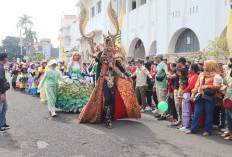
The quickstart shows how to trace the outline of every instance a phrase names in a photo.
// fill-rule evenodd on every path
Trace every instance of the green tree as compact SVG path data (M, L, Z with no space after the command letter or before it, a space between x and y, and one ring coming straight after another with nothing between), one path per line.
M26 55L26 51L23 47L23 56L21 56L21 49L19 45L20 39L19 37L14 37L8 36L3 40L2 41L2 46L0 46L0 52L6 52L8 56L8 58L11 62L13 57L18 58L24 58L22 57Z
M33 51L32 55L29 56L29 61L43 61L44 59L44 55L41 53L34 53Z
M206 51L206 52L208 56L212 56L214 60L216 60L218 62L222 60L228 60L229 58L229 50L228 46L227 39L224 35L223 37L218 37L214 39L216 40L210 40L208 46L205 51Z
M25 31L24 32L23 34L25 37L23 42L26 47L30 46L31 47L31 51L33 51L33 46L35 42L37 42L36 32L31 30L31 28L34 24L32 20L32 17L26 14L25 14L22 16L17 17L19 18L17 25L17 28L19 28Z
M25 42L26 40L26 45L30 45L30 46L34 45L35 42L37 42L37 36L36 32L31 30L30 28L24 35L26 36L25 40L26 38Z

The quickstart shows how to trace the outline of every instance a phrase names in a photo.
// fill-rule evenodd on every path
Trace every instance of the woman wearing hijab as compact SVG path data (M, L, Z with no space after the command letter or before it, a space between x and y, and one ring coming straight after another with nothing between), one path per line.
M49 68L45 73L40 82L38 89L40 92L45 84L45 88L48 105L48 108L51 113L52 118L53 117L56 117L57 115L55 111L56 110L55 105L57 99L59 88L59 81L63 80L62 79L62 75L60 71L58 70L56 70L56 68L58 64L56 60L53 60L48 63Z
M203 135L206 136L210 135L212 131L213 119L213 114L214 108L217 102L218 98L220 98L219 90L223 82L221 77L219 74L219 69L218 65L215 61L209 60L204 63L204 72L202 72L198 78L197 82L194 89L193 88L192 93L191 100L194 100L194 96L197 94L201 96L196 99L195 100L196 104L193 118L190 130L185 133L189 134L196 133L200 118L204 110L205 112L205 129Z

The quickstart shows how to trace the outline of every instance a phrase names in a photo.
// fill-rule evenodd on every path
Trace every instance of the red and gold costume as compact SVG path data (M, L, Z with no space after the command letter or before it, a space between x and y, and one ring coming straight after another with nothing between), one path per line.
M115 38L119 31L117 17L115 12L112 8L111 3L109 4L108 9L109 16L116 28L117 32L113 35L109 33L109 37L104 36L105 41L104 44L104 50L101 52L96 52L93 42L94 35L90 36L85 35L84 30L87 23L89 14L86 5L82 2L82 10L80 16L80 31L83 37L88 40L92 50L93 54L92 58L95 58L98 63L97 82L96 86L89 100L89 101L80 114L79 118L79 122L82 123L88 122L89 123L99 123L103 120L106 120L106 126L111 129L112 125L111 120L126 118L133 118L137 119L141 118L140 110L138 102L134 92L133 85L131 81L118 75L118 69L128 77L128 75L122 65L122 61L125 57L125 53L122 48L118 48L115 44ZM111 53L114 55L109 55Z

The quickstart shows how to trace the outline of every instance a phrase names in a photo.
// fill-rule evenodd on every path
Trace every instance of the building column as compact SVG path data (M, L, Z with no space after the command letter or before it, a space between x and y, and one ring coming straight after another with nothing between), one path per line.
M130 26L129 19L130 6L131 0L126 0L126 26L128 27L125 28L126 32L126 39L127 37L125 45L128 45L128 49L126 50L127 52L127 56L131 57L131 54L129 54L129 49L130 45L129 40L130 28L129 30Z
M140 5L141 0L136 0L136 7L137 9Z

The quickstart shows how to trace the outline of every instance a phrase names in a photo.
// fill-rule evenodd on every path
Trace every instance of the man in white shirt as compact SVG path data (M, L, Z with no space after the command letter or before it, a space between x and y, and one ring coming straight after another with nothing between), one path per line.
M147 77L149 77L152 81L153 79L146 67L142 65L143 61L139 59L136 62L136 64L138 67L135 72L132 76L132 77L136 76L136 84L135 91L138 101L141 97L141 103L143 104L140 104L142 108L141 111L141 112L145 112L145 107L147 106L146 99L147 83Z

